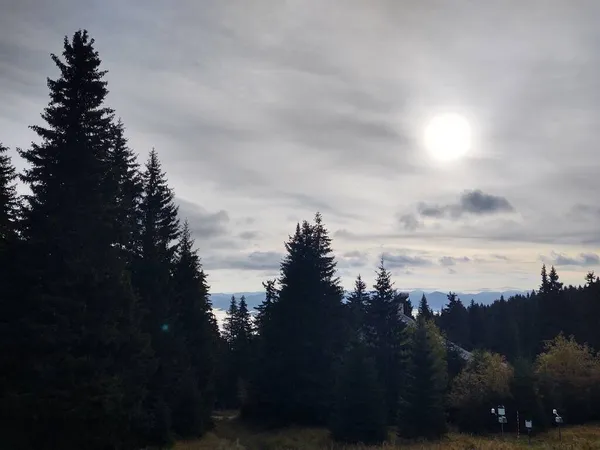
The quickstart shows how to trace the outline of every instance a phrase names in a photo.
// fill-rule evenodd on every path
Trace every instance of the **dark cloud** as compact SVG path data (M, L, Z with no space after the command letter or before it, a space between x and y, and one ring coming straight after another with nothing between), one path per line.
M510 212L514 211L514 208L506 198L499 196L487 194L479 190L477 190L464 192L460 198L460 207L462 211L478 215L499 213L500 212Z
M454 266L458 263L466 263L471 261L471 259L465 256L463 257L457 257L443 256L439 261L440 265L448 267L449 266Z
M410 231L414 231L422 226L422 222L418 220L418 218L413 214L403 214L399 215L398 219L400 223L406 230Z
M229 270L235 270L273 272L278 270L284 255L278 252L266 252L257 251L249 253L231 255L229 256L210 256L202 260L204 268L211 270L218 270L222 269Z
M431 265L431 261L422 257L418 256L409 255L404 253L396 253L384 252L382 255L385 267L389 269L427 266Z
M230 220L228 213L223 209L212 214L202 207L194 203L180 198L176 198L176 202L179 207L179 215L182 220L188 220L191 232L193 236L202 239L220 237L228 233L227 226Z
M600 256L594 253L582 253L574 257L573 257L560 253L553 252L550 257L543 257L541 258L543 262L557 266L581 266L583 267L600 265Z
M240 239L245 240L251 240L256 239L259 235L259 233L255 231L246 231L242 232L238 235Z
M460 197L457 203L442 205L435 205L422 202L417 205L418 212L422 217L435 218L441 218L445 217L453 219L457 219L466 214L479 215L489 215L507 212L513 212L515 209L509 201L503 197L485 193L478 189L477 190L465 191Z

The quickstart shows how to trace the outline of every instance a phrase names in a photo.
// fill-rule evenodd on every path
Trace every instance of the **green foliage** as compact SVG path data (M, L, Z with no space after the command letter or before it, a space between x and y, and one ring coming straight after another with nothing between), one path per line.
M179 345L183 348L182 356L185 362L180 378L179 389L177 393L178 400L174 405L173 429L179 436L194 437L202 435L211 425L211 415L215 399L215 370L219 335L209 296L209 287L197 253L193 248L194 244L187 221L185 221L177 248L172 277L173 294L172 315L174 322L173 330Z
M405 296L398 294L394 288L391 279L391 273L385 268L383 258L378 268L376 280L374 287L375 292L367 300L365 324L366 330L366 343L375 360L386 403L386 413L388 424L392 425L396 423L400 388L405 383L406 367L407 363L406 358L407 341L406 326L400 317Z
M369 294L367 291L367 287L359 274L355 282L354 290L350 294L346 306L347 312L349 333L352 335L352 339L362 341L365 337L365 322L366 308L369 301Z
M102 449L118 446L134 446L147 440L139 428L145 420L142 405L144 400L146 375L151 365L149 347L137 324L138 311L135 296L113 243L112 230L117 219L110 205L114 192L107 176L113 113L102 105L107 92L99 57L85 31L77 31L71 40L65 38L63 58L51 55L61 74L57 80L48 80L51 101L42 116L47 125L32 127L42 141L19 153L30 165L21 178L30 188L22 224L24 242L20 248L22 285L19 305L11 319L13 336L20 344L20 362L16 365L7 390L12 411L11 420L18 425L9 430L17 433L25 427L26 433L15 437L23 448Z
M445 345L441 335L433 323L420 316L411 338L407 381L404 386L401 394L398 427L398 434L405 438L438 438L444 435L447 431L444 399L448 381Z
M272 304L270 320L263 327L257 370L251 383L246 414L277 422L326 423L331 413L334 366L344 347L342 289L336 274L336 265L330 244L330 239L318 213L313 224L306 222L297 225L296 232L286 244L287 253L281 265L280 289L278 299Z
M600 360L588 346L578 344L572 336L568 339L561 334L551 341L547 343L545 351L536 358L535 371L539 379L540 389L545 407L550 410L555 408L560 410L565 420L571 423L581 423L598 417L595 401L599 400L600 372Z
M19 205L17 197L15 183L17 176L14 167L12 166L10 157L6 154L9 149L0 143L0 253L8 239L14 234Z
M335 391L335 402L331 425L332 437L337 441L352 443L377 444L387 440L387 429L385 405L374 362L368 355L366 349L363 345L359 344L350 349L344 357Z
M510 384L514 371L501 355L493 354L482 351L476 351L466 367L453 381L449 397L449 403L454 423L462 429L467 431L478 432L495 429L496 423L489 414L490 408L506 403L510 400Z
M427 300L425 294L423 294L419 304L418 313L418 317L423 319L427 321L435 319L434 318L434 314L427 302Z

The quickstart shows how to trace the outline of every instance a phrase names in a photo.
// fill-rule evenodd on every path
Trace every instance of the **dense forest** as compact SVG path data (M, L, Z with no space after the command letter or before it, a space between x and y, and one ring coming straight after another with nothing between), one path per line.
M600 279L590 272L582 286L563 286L554 267L542 267L540 285L528 295L496 300L492 305L464 304L451 292L446 307L438 314L431 311L424 295L415 314L406 294L397 291L382 259L374 286L367 286L359 275L347 300L337 273L331 238L320 214L297 225L287 241L279 278L265 281L266 300L253 312L242 298L233 297L222 332L218 329L209 298L209 287L186 220L180 216L157 153L154 149L141 166L125 135L125 125L106 104L108 89L94 41L83 30L64 40L63 56L51 55L60 75L48 81L50 100L42 115L45 126L32 126L40 141L18 151L28 168L17 174L4 147L0 145L0 281L2 313L0 317L0 440L4 449L137 449L169 446L177 439L201 436L213 426L211 415L215 409L238 409L243 420L263 426L315 425L328 427L337 441L375 443L384 441L391 425L401 438L440 438L451 427L481 433L498 430L489 408L506 405L509 429L517 426L516 411L521 419L533 419L535 430L551 426L554 407L569 424L600 419L600 358ZM16 193L18 179L28 190L24 196ZM458 352L453 343L469 351L468 357Z

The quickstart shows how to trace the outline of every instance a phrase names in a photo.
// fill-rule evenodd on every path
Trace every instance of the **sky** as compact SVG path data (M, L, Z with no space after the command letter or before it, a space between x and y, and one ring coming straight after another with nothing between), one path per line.
M181 216L188 219L213 292L259 291L263 280L277 276L285 242L297 223L320 211L331 234L344 287L350 288L359 272L370 285L382 254L398 288L463 291L537 288L541 263L554 264L564 283L581 284L586 271L600 269L600 219L598 137L600 117L600 2L593 0L508 0L497 2L427 0L422 2L391 0L196 0L160 1L0 0L0 141L12 148L13 162L20 171L25 166L13 150L38 139L27 126L41 123L40 114L49 101L45 77L58 77L50 53L61 54L63 38L81 28L90 31L108 74L108 103L125 122L130 145L144 162L154 146L177 196ZM434 161L424 147L424 128L439 113L461 114L472 128L472 148L463 159L447 162Z

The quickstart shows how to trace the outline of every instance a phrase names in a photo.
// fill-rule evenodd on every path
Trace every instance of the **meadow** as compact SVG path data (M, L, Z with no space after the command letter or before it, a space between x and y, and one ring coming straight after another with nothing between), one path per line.
M393 450L397 449L416 450L497 450L540 449L583 450L600 449L600 423L583 426L563 427L561 442L556 428L533 436L529 445L527 434L521 434L518 440L515 433L510 434L482 437L458 433L451 433L441 440L433 442L408 442L398 441L391 429L389 442L381 446L346 445L334 443L330 438L326 429L293 427L272 431L254 429L229 416L221 417L217 420L215 429L199 440L178 442L174 450L369 450L382 449Z

